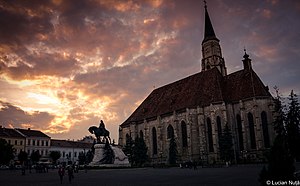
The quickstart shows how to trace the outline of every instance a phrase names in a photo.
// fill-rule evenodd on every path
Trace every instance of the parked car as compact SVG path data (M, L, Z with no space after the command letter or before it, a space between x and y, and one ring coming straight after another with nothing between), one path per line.
M5 170L9 169L9 166L5 165L1 165L0 168L1 170Z

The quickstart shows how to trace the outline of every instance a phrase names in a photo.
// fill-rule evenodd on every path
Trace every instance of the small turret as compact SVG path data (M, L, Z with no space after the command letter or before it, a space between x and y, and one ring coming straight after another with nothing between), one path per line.
M243 57L245 59L241 60L243 61L244 70L251 70L252 68L251 59L250 59L248 54L246 53L246 49L244 49L245 53Z

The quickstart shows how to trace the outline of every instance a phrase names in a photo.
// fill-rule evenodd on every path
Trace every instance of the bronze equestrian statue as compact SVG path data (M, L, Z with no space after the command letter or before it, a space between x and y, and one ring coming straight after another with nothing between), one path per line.
M102 120L101 119L99 126L100 127L92 126L88 128L90 129L88 129L91 134L95 134L98 143L101 143L101 137L102 135L105 140L110 140L108 141L110 145L111 144L110 133L109 131L105 129L105 126Z

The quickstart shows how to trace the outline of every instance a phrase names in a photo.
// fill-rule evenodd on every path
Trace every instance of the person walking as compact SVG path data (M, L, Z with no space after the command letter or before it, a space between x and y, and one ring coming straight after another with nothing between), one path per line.
M65 170L63 166L60 166L58 170L58 172L60 179L61 185L62 183L65 172Z
M69 165L67 169L68 171L69 184L70 182L71 184L72 179L74 178L73 169L72 165Z

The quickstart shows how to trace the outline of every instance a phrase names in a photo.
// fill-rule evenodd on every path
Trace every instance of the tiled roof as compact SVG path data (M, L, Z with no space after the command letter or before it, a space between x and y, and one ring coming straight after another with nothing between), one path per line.
M5 128L1 127L0 130L0 137L7 138L26 138L23 136L14 129L10 128Z
M141 122L146 119L169 113L187 108L194 108L200 105L200 107L210 105L211 103L224 102L228 103L254 97L272 97L254 71L252 70L242 70L223 77L217 69L214 68L209 70L201 72L175 82L153 90L152 92L132 114L121 126L127 125L131 122Z
M93 145L92 143L80 142L76 141L64 140L51 139L51 146L54 147L58 147L75 148L81 148L90 149Z
M27 137L40 137L51 138L42 132L38 130L26 129L21 129L17 128L16 130L17 130L21 133Z

